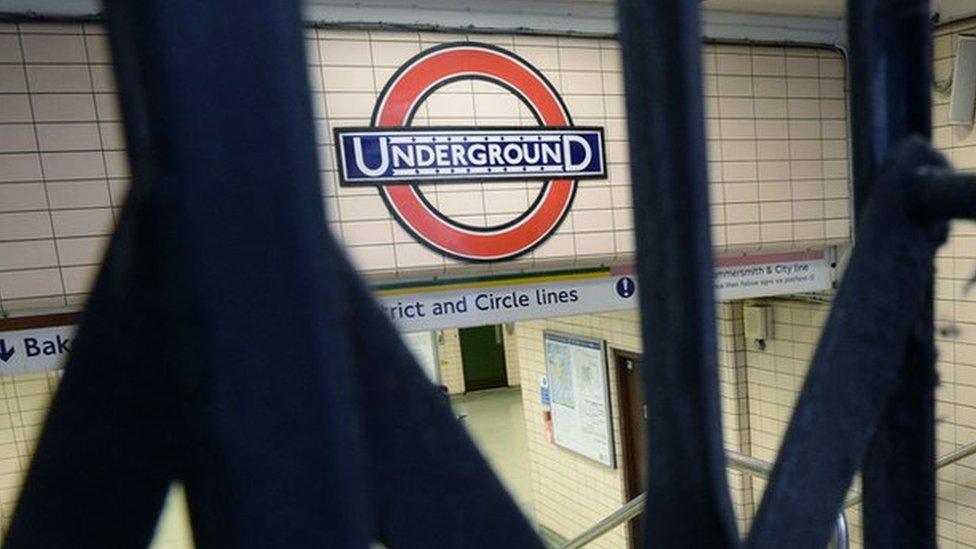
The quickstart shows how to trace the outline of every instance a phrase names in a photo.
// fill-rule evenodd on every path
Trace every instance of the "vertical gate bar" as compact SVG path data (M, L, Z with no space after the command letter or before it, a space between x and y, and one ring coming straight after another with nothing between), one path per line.
M852 0L847 7L851 49L853 181L856 214L861 213L881 165L900 142L913 134L930 141L932 126L930 88L932 53L932 27L927 0ZM935 380L933 345L933 284L929 278L925 299L904 357L899 378L880 424L872 440L862 466L864 541L869 547L933 547L935 543L935 470L934 386Z
M137 30L123 23L136 3L126 3L108 12L114 71L125 127L128 160L135 177L80 323L65 371L46 418L4 542L4 547L53 547L83 544L108 547L147 546L150 542L170 484L178 474L167 426L172 420L167 400L173 400L170 354L157 346L152 353L139 352L157 345L155 333L164 333L176 340L179 328L157 308L166 298L158 283L168 274L147 206L150 193L141 176L151 157L146 102L135 45ZM98 501L97 512L92 512L91 501ZM146 299L153 292L158 299Z
M352 351L340 309L343 262L327 244L299 1L114 0L106 2L112 46L130 48L117 54L123 109L132 156L133 183L107 262L99 278L42 435L6 542L9 547L146 546L170 479L184 480L197 547L367 547L372 524Z
M647 419L648 478L645 547L734 547L739 544L726 481L718 391L713 279L706 170L698 6L694 0L655 1L623 0L619 8L629 130L631 170L645 361L644 386L648 408Z
M905 137L913 134L929 139L931 135L931 105L930 92L931 66L931 26L927 0L848 0L848 33L850 49L852 180L856 216L861 213L882 164L891 150Z

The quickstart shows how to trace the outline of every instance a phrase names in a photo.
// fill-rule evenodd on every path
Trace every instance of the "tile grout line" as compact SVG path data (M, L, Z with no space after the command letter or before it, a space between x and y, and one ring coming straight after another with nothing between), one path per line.
M31 119L30 123L35 142L37 148L36 155L41 176L48 213L49 226L51 233L51 242L54 250L61 286L64 306L68 306L67 291L56 233L47 179L44 166L41 145L39 139L34 102L31 92L31 86L27 68L28 64L23 41L24 33L18 32L17 37L22 63L22 67ZM18 24L18 30L22 26Z

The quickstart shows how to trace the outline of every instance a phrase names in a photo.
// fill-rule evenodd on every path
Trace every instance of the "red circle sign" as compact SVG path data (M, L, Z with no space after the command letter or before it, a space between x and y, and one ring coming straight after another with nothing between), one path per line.
M419 105L440 87L459 80L478 79L494 83L512 92L526 104L543 126L567 127L573 125L570 116L559 95L549 81L537 70L515 54L491 45L467 42L440 45L425 51L410 60L391 78L378 98L371 123L375 127L408 127ZM491 227L472 227L449 219L430 204L416 185L384 185L379 190L388 207L404 228L419 240L442 254L469 261L495 261L513 258L528 252L541 243L556 230L568 212L575 194L578 181L571 179L553 179L545 182L538 197L527 211L511 222Z

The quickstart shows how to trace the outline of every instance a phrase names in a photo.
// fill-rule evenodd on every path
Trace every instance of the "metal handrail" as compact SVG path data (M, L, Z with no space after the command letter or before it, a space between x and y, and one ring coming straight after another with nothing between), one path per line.
M936 470L957 462L976 453L976 441L960 447L950 452L936 460Z
M560 549L580 549L611 530L637 516L644 510L646 499L645 491L629 501L612 513L589 528L577 537L560 547ZM727 465L731 468L744 473L762 478L767 478L772 468L772 464L754 457L744 455L733 452L727 452ZM846 518L843 511L839 514L835 537L831 540L833 548L844 549L848 547L847 527Z
M581 534L560 548L561 549L577 549L581 548L600 537L609 531L637 516L642 513L645 507L646 499L646 492L644 492L629 501L612 513L592 526Z
M768 478L773 468L772 464L754 457L743 455L735 452L727 451L726 454L727 465L731 468L744 473L761 478ZM843 507L837 516L834 532L828 546L831 549L848 549L850 545L847 521L844 509Z
M570 541L560 547L560 549L579 549L620 525L639 515L644 510L646 499L646 491L635 497ZM772 464L763 460L733 452L727 452L727 465L731 468L744 473L762 478L767 478L772 469ZM842 549L849 546L849 535L844 510L860 503L862 497L858 495L847 500L837 519L837 524L831 546ZM976 441L949 452L936 460L935 468L939 469L957 462L976 453Z
M957 448L942 456L936 460L935 469L937 470L957 462L976 453L976 441L970 443ZM863 497L859 494L848 499L845 503L844 508L849 508L860 504Z
M579 549L620 525L639 515L644 510L646 499L646 492L643 492L586 530L578 536L560 547L560 549ZM772 465L759 459L732 452L727 452L727 462L728 466L741 472L765 478L771 470ZM846 533L846 521L843 529Z
M767 478L772 470L772 464L763 460L754 457L741 454L735 452L727 451L726 454L727 465L731 468L751 475L763 478Z

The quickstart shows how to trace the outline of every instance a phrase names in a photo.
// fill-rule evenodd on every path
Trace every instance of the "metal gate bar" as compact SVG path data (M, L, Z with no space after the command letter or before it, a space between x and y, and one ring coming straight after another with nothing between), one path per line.
M848 23L851 57L852 156L855 221L859 222L884 163L895 153L898 145L912 135L929 142L931 138L932 25L928 0L857 0L849 2ZM935 457L935 351L933 345L934 319L933 315L934 281L927 275L923 288L924 296L915 317L914 336L909 339L896 386L862 464L863 530L866 547L935 547L936 534Z
M650 547L735 547L739 542L727 486L721 428L714 316L714 297L706 166L698 7L694 0L655 1L629 0L621 1L619 15L627 101L631 173L645 360L644 386L647 405L647 502L645 543Z
M884 162L903 139L914 134L929 141L931 134L931 116L932 24L929 18L929 2L924 0L849 0L847 14L848 40L849 44L850 118L853 196L856 218L863 213L875 181L879 176Z
M147 546L170 481L184 482L197 547L314 547L365 548L373 538L391 547L539 548L543 545L362 284L324 223L299 1L112 0L106 6L134 178L120 224L81 323L65 373L45 425L4 546L11 547L134 547Z
M135 182L47 421L7 538L8 547L137 546L148 542L169 481L185 481L197 543L200 547L361 546L376 537L395 547L540 547L538 540L379 312L325 227L322 215L298 3L274 1L112 0L108 12ZM932 264L951 215L973 215L973 204L957 207L955 199L974 195L929 147L928 86L931 38L925 2L865 0L851 3L855 72L853 116L858 241L748 540L751 547L821 546L826 542L853 475L864 464L866 540L870 546L934 546ZM621 2L621 36L626 82L644 344L647 362L649 492L645 546L734 547L739 544L726 484L718 392L697 8L695 1L646 2Z
M852 0L849 4L849 28L852 46L852 119L855 207L858 220L854 252L804 385L750 536L750 547L814 546L824 542L855 471L863 470L865 544L878 547L935 547L934 420L935 353L932 330L933 266L935 254L947 235L947 218L969 212L971 206L946 208L948 194L959 196L960 185L950 177L936 179L928 176L945 171L945 161L929 147L931 26L928 20L928 3L921 0Z
M860 220L853 257L823 335L748 540L749 547L820 546L826 543L855 472L864 464L867 541L882 546L934 546L934 484L932 291L934 254L946 237L948 217L973 211L971 206L944 208L956 196L971 196L957 177L933 178L933 173L945 173L945 161L931 150L928 90L931 34L925 1L880 2L851 2L856 83L854 97L856 200ZM667 546L734 546L737 542L729 517L721 460L711 303L709 254L696 14L694 2L621 3L620 22L627 88L634 205L647 367L648 433L647 542Z

